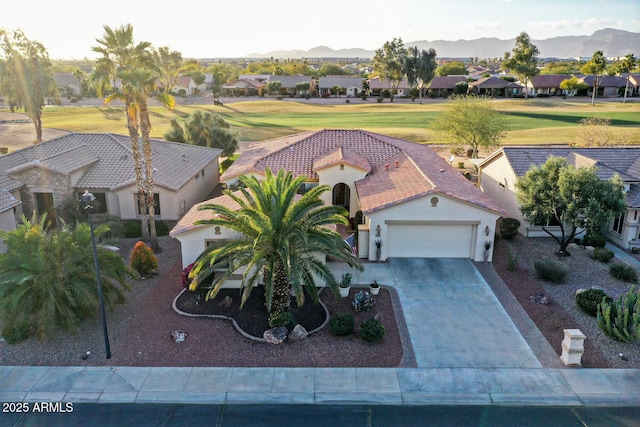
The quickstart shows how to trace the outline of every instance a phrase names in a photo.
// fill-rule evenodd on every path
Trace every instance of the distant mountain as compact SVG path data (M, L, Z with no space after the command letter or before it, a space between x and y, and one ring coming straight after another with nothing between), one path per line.
M640 34L626 31L607 28L595 32L589 36L565 36L532 41L540 51L540 57L544 58L555 57L559 58L590 57L596 50L602 50L607 57L621 57L629 53L640 54ZM515 39L503 40L496 38L479 38L481 39L449 41L443 40L405 42L405 46L410 47L416 46L421 49L434 48L439 57L447 57L464 58L468 57L489 58L502 57L505 52L512 50L515 45ZM333 57L346 58L370 58L374 57L374 51L357 48L335 50L326 46L320 46L307 50L282 50L263 53L253 53L246 56L253 58L316 58L320 57L329 58Z

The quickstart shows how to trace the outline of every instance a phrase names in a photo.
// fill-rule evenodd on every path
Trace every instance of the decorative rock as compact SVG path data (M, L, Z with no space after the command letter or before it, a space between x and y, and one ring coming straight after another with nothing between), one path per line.
M289 333L288 339L292 341L299 341L307 337L308 333L306 329L301 325L297 324L293 329L290 334Z
M172 339L177 343L184 342L187 336L187 333L181 330L176 330L171 333L171 335Z
M280 344L284 342L287 338L287 334L288 332L286 326L280 326L267 330L263 333L263 337L268 343L273 344Z
M576 290L575 295L576 296L586 291L587 290L583 288L579 288L581 289Z
M218 304L222 307L226 307L224 308L230 307L233 301L233 300L230 296L227 296Z
M569 243L567 246L568 249L577 249L578 245L575 243Z
M550 301L548 295L542 293L535 296L530 296L530 300L535 303L539 304L548 305Z

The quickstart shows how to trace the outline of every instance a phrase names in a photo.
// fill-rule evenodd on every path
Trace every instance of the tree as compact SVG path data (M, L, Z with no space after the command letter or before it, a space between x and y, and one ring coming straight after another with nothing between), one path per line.
M96 316L99 308L99 302L89 224L80 223L73 230L66 227L47 230L46 214L39 218L35 217L30 220L23 216L21 224L12 231L0 231L0 236L7 248L6 253L0 253L0 322L3 326L2 334L6 337L10 335L21 340L34 334L40 339L51 338L58 327L77 334L81 320ZM130 273L119 254L99 247L98 260L105 303L111 308L114 304L125 302L125 291L130 289L126 279ZM102 225L94 230L97 238L108 232L108 227Z
M468 73L466 68L463 62L459 61L452 61L444 64L440 66L436 69L436 76L462 75L467 75Z
M98 96L111 92L103 101L108 104L114 100L124 101L127 120L127 126L131 140L139 207L142 220L142 240L150 240L153 250L159 249L155 225L155 202L153 190L153 177L152 152L149 134L151 127L147 103L147 99L156 89L155 83L161 72L153 60L149 42L134 43L132 26L128 24L113 30L108 26L104 26L105 33L102 39L95 39L99 45L92 50L102 55L96 62L94 78L97 84ZM160 102L169 108L173 108L175 100L168 92L161 92L157 97ZM142 136L142 142L138 139Z
M83 97L85 92L86 78L86 74L82 70L78 68L72 72L72 75L78 80L79 84L79 90L80 88L79 97Z
M506 122L503 114L495 110L490 100L482 97L455 95L444 107L442 112L432 126L437 130L443 132L452 138L452 145L459 146L462 141L471 147L473 151L472 158L478 158L478 152L481 147L486 148L500 145L501 140L506 136Z
M196 111L185 120L184 130L175 118L170 120L171 129L165 133L164 138L169 141L178 142L207 147L217 148L222 150L222 156L227 157L231 156L238 149L237 134L223 117L216 113Z
M168 47L164 46L152 51L154 61L160 71L160 76L158 77L159 85L168 93L172 93L175 85L180 75L180 70L183 65L182 54L177 51L173 51Z
M266 88L269 94L273 94L274 93L278 94L282 85L281 81L270 81L266 84Z
M542 166L534 166L523 176L516 183L518 201L524 217L534 225L538 225L559 244L559 254L568 255L567 246L576 236L584 231L589 235L599 232L611 218L621 214L626 209L626 199L623 183L617 175L610 181L602 180L598 177L596 167L577 168L569 164L565 158L550 156ZM561 236L556 236L548 227L549 222L558 224Z
M408 82L410 86L417 86L419 93L420 101L422 104L422 94L424 89L434 77L437 65L436 60L436 52L434 49L424 50L420 50L416 47L408 48L408 54L405 61L404 71L407 77Z
M407 51L401 38L395 38L391 41L384 42L383 47L375 51L373 61L375 70L383 81L387 81L391 96L389 101L392 102L399 86L405 76L405 64L407 55Z
M342 89L342 87L341 86L336 84L337 85L333 85L330 89L331 93L336 97L339 95Z
M638 62L633 53L631 53L626 55L624 60L621 63L618 70L622 74L626 74L626 82L623 103L626 103L627 94L628 90L630 76L630 72L635 68Z
M308 92L310 88L310 82L306 81L308 82L300 82L296 83L296 91L299 95L308 94Z
M588 89L588 85L582 81L577 78L576 76L572 76L571 78L563 80L560 84L559 88L567 92L567 96L573 96L579 91Z
M362 267L356 256L352 254L349 246L329 224L347 224L344 208L324 204L320 195L329 190L329 186L321 185L313 188L300 197L297 192L307 178L303 176L294 178L291 172L280 170L276 176L267 167L264 182L249 176L240 176L240 182L247 188L241 188L241 194L226 190L225 194L230 197L240 206L235 210L216 204L205 204L199 209L212 211L212 219L198 221L197 224L207 224L221 226L240 233L242 237L223 242L219 246L206 250L195 264L191 274L192 279L191 289L195 290L212 271L222 265L228 265L228 271L213 279L212 288L207 294L208 299L215 297L225 282L239 269L244 268L241 305L245 303L262 273L268 312L277 314L289 312L291 303L290 291L294 292L298 306L304 303L305 291L317 302L316 278L322 280L338 295L338 280L318 255L330 256L362 271Z
M528 97L528 91L526 88L528 83L531 78L539 74L538 63L538 59L539 51L537 47L531 43L531 39L527 33L521 32L516 39L516 44L511 53L506 52L502 64L503 68L516 74L525 87L525 97Z
M599 75L603 73L606 67L606 59L604 56L603 51L595 51L592 57L586 64L581 67L581 71L585 74L593 74L594 76L592 99L592 105L596 104L595 103L595 99L597 95L599 81Z
M12 113L17 106L23 107L26 113L33 122L35 129L35 143L42 143L42 124L41 119L43 108L47 99L58 101L58 95L55 80L53 76L52 65L46 49L40 42L29 40L21 30L10 32L0 28L0 92L7 96Z

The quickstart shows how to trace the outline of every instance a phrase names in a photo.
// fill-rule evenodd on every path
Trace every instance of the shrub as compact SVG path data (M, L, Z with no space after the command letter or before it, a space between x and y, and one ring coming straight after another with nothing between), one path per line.
M132 221L127 221L124 225L124 238L137 238L141 237L142 231L141 221L134 220Z
M607 263L614 257L614 253L610 250L604 248L598 247L596 247L592 255L593 258L601 262L606 263Z
M167 225L164 221L157 221L155 222L156 228L156 235L159 236L165 236L169 234L169 229Z
M508 248L508 267L507 267L509 271L515 271L517 267L518 259L518 255L516 252L512 252L511 248Z
M464 162L457 162L457 168L460 169L464 169Z
M614 264L610 266L610 274L614 277L620 280L627 282L638 282L638 274L636 270L632 267L626 264L618 263L619 264Z
M132 251L130 257L130 264L132 268L138 272L142 276L146 276L153 272L152 271L158 267L158 261L152 250L143 241L137 242Z
M609 303L613 301L603 290L599 289L592 288L579 293L576 296L576 302L579 307L587 314L593 317L596 317L598 312L598 306L605 298L605 302Z
M354 320L352 315L345 313L340 313L335 315L330 319L329 326L330 330L334 335L339 336L345 336L349 335L353 332L354 324Z
M467 158L472 158L474 150L472 149L474 148L468 148L465 153Z
M508 218L503 219L500 223L500 233L502 237L508 240L511 240L517 236L519 227L521 225L520 221L514 218Z
M365 341L370 342L375 342L380 340L384 337L385 333L385 327L379 320L375 318L371 318L360 325L360 335Z
M2 336L8 344L15 344L23 341L30 337L32 333L28 324L23 324L17 325L8 325L3 328L1 334Z
M181 283L184 288L188 289L191 282L191 280L189 277L189 275L195 264L196 263L192 263L183 269L181 276Z
M597 322L599 327L606 336L628 343L636 341L640 339L640 292L636 293L634 285L625 295L621 295L618 301L609 303L605 302L601 303L600 308L597 313Z
M549 258L542 258L534 261L534 267L539 278L555 283L563 283L569 271L568 267L560 261Z
M603 248L605 246L606 242L606 236L599 234L594 234L592 235L585 235L583 242L584 247L585 246L590 246Z
M384 89L381 94L382 97L385 98L390 98L391 96L391 94L389 90L388 89Z
M279 311L274 311L269 314L268 320L270 327L284 326L295 325L295 320L293 315L290 311L286 311L278 310Z

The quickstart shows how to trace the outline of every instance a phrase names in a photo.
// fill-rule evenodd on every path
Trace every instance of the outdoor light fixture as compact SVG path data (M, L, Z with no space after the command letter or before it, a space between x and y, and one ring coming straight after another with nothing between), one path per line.
M381 229L380 225L377 225L376 230L376 237L380 237L381 235Z
M486 226L485 230L485 234L488 236L489 236L491 231L489 226Z
M90 229L93 251L95 272L97 281L99 301L101 314L103 331L106 353L106 359L110 359L111 355L108 335L107 328L105 311L103 293L101 283L96 243L92 219L92 212L93 208L92 203L96 199L94 195L87 190L84 193L81 197L81 201L85 204L85 209L88 213Z

